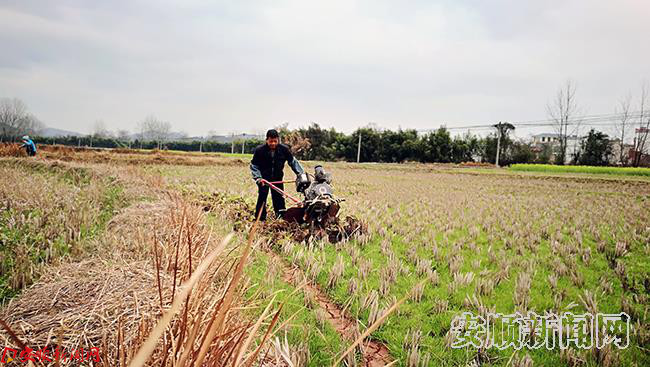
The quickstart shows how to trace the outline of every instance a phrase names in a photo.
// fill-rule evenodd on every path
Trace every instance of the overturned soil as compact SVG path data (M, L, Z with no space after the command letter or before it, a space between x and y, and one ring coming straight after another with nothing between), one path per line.
M326 238L330 243L334 243L354 238L368 233L368 227L366 223L353 216L346 216L344 220L339 217L331 218L323 227L310 228L309 224L299 224L295 222L288 222L281 219L267 220L261 230L262 235L269 237L273 241L285 236L299 243L307 242ZM245 201L243 197L230 196L220 192L200 195L199 204L205 211L215 211L224 212L229 219L233 221L233 230L243 232L254 219L254 207Z

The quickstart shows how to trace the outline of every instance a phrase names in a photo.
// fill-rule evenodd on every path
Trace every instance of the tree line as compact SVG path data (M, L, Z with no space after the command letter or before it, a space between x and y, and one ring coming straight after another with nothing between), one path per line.
M470 162L495 163L498 149L500 164L507 165L518 163L537 163L544 164L553 163L553 158L558 156L558 146L546 145L538 145L518 139L513 139L508 133L507 129L493 132L484 137L471 134L452 136L447 128L442 127L425 134L420 134L415 130L383 130L372 128L361 128L350 134L345 134L334 129L324 129L313 122L309 127L290 130L283 126L278 128L283 142L291 146L297 158L305 160L344 161L379 162L395 163L410 162L435 163L457 163ZM612 153L609 137L601 132L591 130L572 159L572 164L599 165L607 165Z
M443 127L422 135L413 129L401 130L384 130L368 127L358 129L349 135L333 129L325 129L313 122L309 127L291 130L283 126L277 128L280 132L282 142L290 146L299 160L340 161L355 162L358 157L360 162L377 162L396 163L411 162L434 163L453 163L472 162L495 163L497 147L499 145L501 165L517 163L551 163L552 150L549 146L541 150L530 143L514 139L509 135L503 134L498 145L496 131L484 137L471 134L452 136L449 130ZM69 146L109 148L160 149L200 152L251 153L255 147L264 142L257 139L249 139L232 142L220 142L209 138L200 140L170 140L149 138L145 135L141 138L126 138L113 135L93 134L85 136L46 137L34 136L32 138L36 144L59 144ZM359 137L361 137L361 148L359 151ZM598 139L607 138L601 134ZM598 153L589 156L603 156Z
M546 145L540 147L526 141L513 139L507 131L501 131L501 139L498 143L498 132L494 132L482 137L468 133L453 137L447 128L441 127L429 133L421 134L412 129L392 131L368 127L358 129L349 135L334 129L324 129L314 122L309 127L290 130L285 126L278 127L282 142L290 146L296 157L301 160L340 161L348 161L397 163L410 162L435 163L457 163L470 162L495 163L498 147L500 164L505 165L517 163L552 163L552 158L558 147ZM198 140L181 139L177 140L168 140L158 133L146 133L133 136L127 135L105 134L97 133L85 136L43 137L37 135L31 137L36 144L57 144L69 146L104 148L161 149L195 152L252 153L256 146L265 142L257 139L249 139L230 142L220 142L209 138ZM591 131L583 143L583 147L572 162L576 164L597 165L607 165L611 150L608 136L601 132Z
M242 146L245 153L252 153L254 148L258 145L264 142L257 139L250 139L243 141L236 141L232 143L212 140L166 140L128 139L121 139L117 137L88 135L86 136L74 136L50 137L32 136L32 140L37 144L43 144L47 145L54 144L69 146L100 148L146 149L172 150L194 152L207 152L230 153L234 150L235 153L242 153Z

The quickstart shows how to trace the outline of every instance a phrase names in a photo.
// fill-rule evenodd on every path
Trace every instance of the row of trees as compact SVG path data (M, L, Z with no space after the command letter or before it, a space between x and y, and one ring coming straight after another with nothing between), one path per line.
M309 127L291 130L285 126L279 126L282 142L290 146L298 159L305 160L344 161L379 162L400 163L404 162L443 163L482 162L495 163L498 147L500 164L507 165L517 163L551 163L552 157L558 153L558 147L549 145L539 146L520 140L513 139L508 133L509 129L502 129L500 142L497 131L485 137L468 134L452 137L449 131L443 127L423 135L414 130L382 130L371 127L361 128L350 134L345 134L334 129L324 129L314 122ZM137 139L122 140L115 136L103 136L94 134L81 137L72 136L52 138L33 137L37 144L58 144L74 146L85 146L109 148L122 148L165 149L185 151L220 152L242 152L251 153L255 146L264 142L256 139L236 141L232 143L218 142L214 140L172 140L163 142L159 140ZM582 144L582 148L573 158L573 163L591 165L607 165L611 154L611 146L608 135L592 130ZM361 137L361 148L359 151L359 137Z
M95 122L91 136L96 139L105 139L131 143L136 139L138 148L144 148L154 143L156 149L161 149L165 143L170 140L172 126L170 122L161 120L153 115L149 115L141 121L137 123L137 134L132 134L127 130L112 131L107 128L105 123L101 120Z
M31 137L36 144L57 144L71 146L101 148L127 148L150 149L162 149L184 151L229 153L234 150L237 153L244 151L246 153L251 153L255 146L264 143L260 140L251 139L244 141L236 141L232 143L219 142L214 140L171 140L163 142L150 140L132 139L128 139L122 140L117 137L111 136L101 136L90 135L84 136L46 137L35 136Z
M537 146L522 140L514 140L509 134L513 126L506 123L497 125L498 130L485 137L468 134L452 137L449 131L443 127L423 135L414 130L381 130L369 127L359 129L348 135L332 129L324 129L313 122L309 127L292 130L288 130L286 125L279 128L283 142L291 146L298 159L333 161L337 160L370 162L390 162L397 163L409 161L418 162L458 163L465 162L482 162L495 163L498 149L500 163L506 165L517 163L551 163L553 157L558 155L561 147L550 145ZM582 143L581 148L573 158L572 164L607 165L612 153L609 137L601 132L591 130Z

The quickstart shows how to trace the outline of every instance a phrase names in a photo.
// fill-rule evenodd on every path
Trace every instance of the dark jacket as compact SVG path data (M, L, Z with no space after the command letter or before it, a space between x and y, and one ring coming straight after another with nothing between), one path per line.
M255 148L251 162L250 168L253 179L263 178L269 181L279 181L283 179L283 169L286 161L296 174L299 174L304 172L298 161L294 158L288 146L283 144L278 144L275 150L275 154L271 156L271 150L267 144L262 144Z

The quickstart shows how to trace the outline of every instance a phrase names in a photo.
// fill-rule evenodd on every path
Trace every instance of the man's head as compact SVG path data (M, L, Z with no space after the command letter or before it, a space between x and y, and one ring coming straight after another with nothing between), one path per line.
M279 143L279 134L276 129L271 129L267 131L266 136L266 143L271 149L275 149Z
M29 136L26 135L22 137L23 142L24 141L28 141L29 140Z

